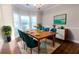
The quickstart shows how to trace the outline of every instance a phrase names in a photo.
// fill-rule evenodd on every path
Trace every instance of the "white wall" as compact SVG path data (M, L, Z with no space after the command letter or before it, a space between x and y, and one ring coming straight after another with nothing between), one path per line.
M14 32L13 21L13 17L12 13L13 15L12 5L8 4L4 4L0 5L0 18L1 16L0 23L0 29L1 29L1 27L5 25L8 26L8 25L12 27L12 33L11 37L12 35L12 40L14 40ZM2 35L1 32L0 34ZM4 39L3 38L3 40L4 40ZM0 30L0 31L1 31L1 30Z
M70 34L69 39L70 40L71 40L75 42L79 43L79 5L74 5L76 4L72 5L60 5L54 8L50 8L50 9L44 11L43 15L43 19L42 22L43 26L52 27L53 21L53 16L63 14L67 14L67 24L65 25L64 26L70 30L69 36Z
M1 31L2 23L3 25L2 17L1 12L2 14L1 9L1 4L0 6L0 41L4 39L2 39Z
M37 15L38 17L37 16L38 23L41 23L42 25L42 21L43 11L41 11L39 10Z

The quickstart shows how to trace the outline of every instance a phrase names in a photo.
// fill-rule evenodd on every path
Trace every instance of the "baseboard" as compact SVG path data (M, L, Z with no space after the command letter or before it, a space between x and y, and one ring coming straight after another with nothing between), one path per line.
M79 44L79 41L73 40L71 40L72 42L77 43Z
M72 42L77 43L79 44L79 41L73 40L71 40L67 39L67 40ZM64 41L64 40L56 38L56 39Z

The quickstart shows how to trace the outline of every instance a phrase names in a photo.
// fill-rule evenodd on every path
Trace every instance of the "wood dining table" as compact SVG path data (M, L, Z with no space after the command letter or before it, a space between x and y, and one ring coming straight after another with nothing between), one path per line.
M32 31L28 31L28 34L37 39L38 43L38 53L40 53L40 40L42 40L43 39L51 36L53 38L52 40L52 44L53 48L55 45L55 37L56 33L52 32L45 31L37 30L30 30Z

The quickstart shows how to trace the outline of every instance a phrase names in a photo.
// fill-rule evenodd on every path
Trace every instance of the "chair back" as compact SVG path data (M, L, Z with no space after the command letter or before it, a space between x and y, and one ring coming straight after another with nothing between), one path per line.
M22 39L27 45L27 46L31 48L35 46L35 43L36 41L26 33L22 32L23 31L18 30L19 34Z
M56 28L53 28L49 31L54 32L58 31L57 30Z
M49 28L44 28L44 31L49 31Z
M18 30L20 38L22 38L23 41L27 41L24 39L26 38L25 33L20 30Z

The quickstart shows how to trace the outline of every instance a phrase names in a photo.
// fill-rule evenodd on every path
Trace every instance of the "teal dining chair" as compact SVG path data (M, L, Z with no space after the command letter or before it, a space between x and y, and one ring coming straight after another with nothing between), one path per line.
M57 30L56 28L53 28L49 31L54 32L58 31Z
M44 31L49 31L50 28L46 27L48 28L44 28Z
M32 54L32 48L34 48L38 46L38 41L34 40L33 38L26 33L25 33L20 30L18 30L20 36L25 43L26 43L27 47L29 47Z
M57 30L56 28L52 28L51 30L50 28L50 32L55 32L56 34ZM48 36L50 37L46 38L52 40L53 39L52 36ZM55 36L56 38L56 35Z

